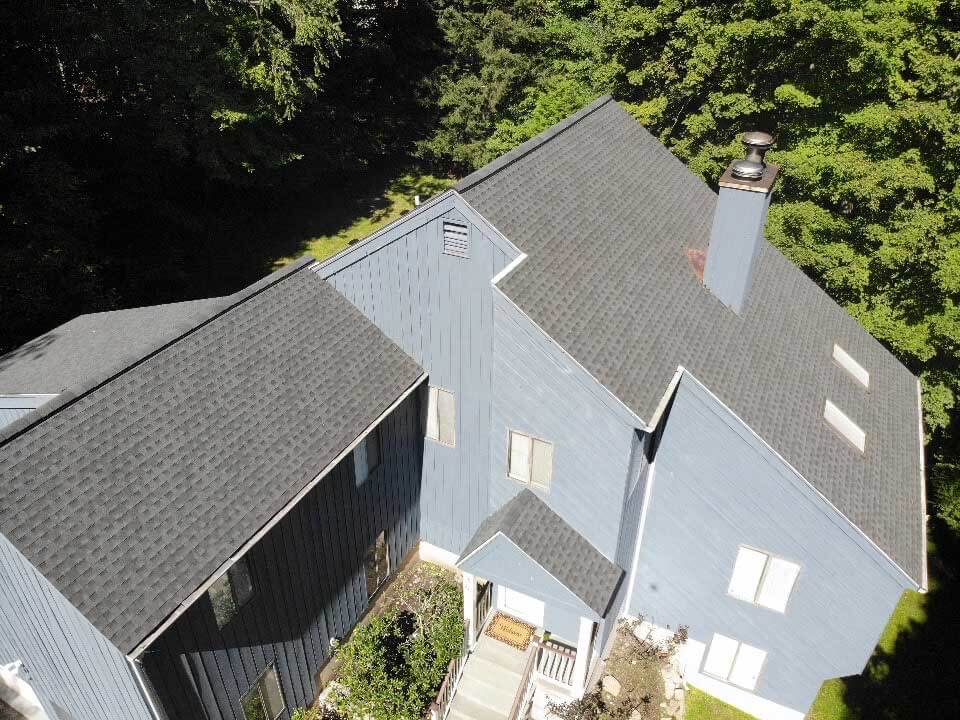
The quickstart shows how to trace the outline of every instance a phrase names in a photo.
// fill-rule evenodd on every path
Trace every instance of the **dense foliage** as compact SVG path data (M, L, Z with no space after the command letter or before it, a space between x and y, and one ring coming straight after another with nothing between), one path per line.
M349 640L337 651L341 663L337 680L343 690L335 695L335 705L345 716L375 720L419 720L436 695L452 659L460 654L464 636L462 593L459 585L437 574L436 581L401 594L399 604L354 630Z
M960 366L960 0L640 0L391 0L117 0L107 3L50 0L0 5L0 352L82 312L228 293L269 269L271 261L299 250L276 245L282 223L372 164L411 153L455 175L474 168L560 119L601 93L610 93L710 183L738 149L734 137L745 129L767 129L779 138L771 159L784 167L767 235L922 378L933 492L941 517L960 528L960 428L957 409Z
M784 167L766 235L922 378L934 490L943 517L960 528L960 433L956 409L960 378L960 8L959 0L739 0L735 2L587 0L449 0L440 17L452 56L436 74L443 117L435 134L421 145L422 153L474 168L548 127L599 94L610 93L708 182L715 183L729 159L741 152L734 139L741 130L762 129L775 133L779 142L768 158Z

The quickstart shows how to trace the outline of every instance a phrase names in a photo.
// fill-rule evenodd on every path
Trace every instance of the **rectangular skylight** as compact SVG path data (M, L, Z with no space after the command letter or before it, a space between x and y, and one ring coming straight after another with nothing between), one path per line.
M824 415L824 419L840 434L863 453L865 446L865 432L845 414L833 403L828 398L825 404Z
M869 372L841 347L837 344L834 344L833 353L833 359L853 377L858 382L866 388L869 388Z

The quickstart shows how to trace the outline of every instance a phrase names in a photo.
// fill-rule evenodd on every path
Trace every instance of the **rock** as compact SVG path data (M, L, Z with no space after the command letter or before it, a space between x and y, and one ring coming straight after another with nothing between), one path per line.
M621 684L613 675L605 675L602 680L602 687L604 691L615 697L620 695L621 689Z

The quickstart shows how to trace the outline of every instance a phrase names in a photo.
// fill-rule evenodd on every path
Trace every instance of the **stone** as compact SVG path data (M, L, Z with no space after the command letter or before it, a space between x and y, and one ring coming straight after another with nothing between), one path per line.
M619 696L621 689L621 684L613 675L605 675L602 680L602 687L604 691L615 697Z

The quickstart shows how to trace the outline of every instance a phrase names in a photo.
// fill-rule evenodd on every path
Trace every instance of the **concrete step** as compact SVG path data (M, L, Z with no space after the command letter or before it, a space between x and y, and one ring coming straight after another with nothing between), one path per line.
M485 636L477 645L474 655L479 656L500 664L504 667L518 673L522 673L526 662L527 654L496 640Z
M458 694L451 705L448 720L507 720L510 707L504 712L493 709L486 705L481 704L464 695Z
M481 704L501 712L507 712L512 704L520 683L521 675L502 669L497 665L481 658L473 657L467 667L456 694L465 696Z

